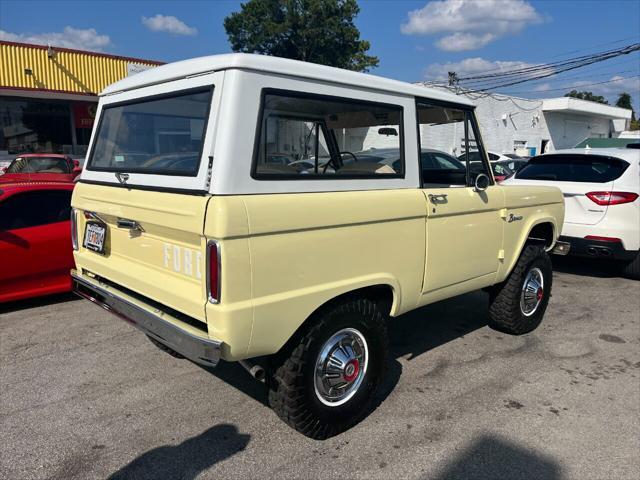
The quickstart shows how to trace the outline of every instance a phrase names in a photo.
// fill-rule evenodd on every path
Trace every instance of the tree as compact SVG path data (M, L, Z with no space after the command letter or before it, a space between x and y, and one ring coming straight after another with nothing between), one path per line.
M360 39L360 32L353 22L360 10L356 0L250 0L240 5L242 10L231 14L223 21L233 52L257 53L294 59L352 70L365 72L379 64L378 58L367 54L371 43Z
M636 121L635 113L632 104L632 99L629 93L624 92L619 94L618 100L616 102L616 107L624 108L631 110L632 114L631 121L634 122Z
M577 90L573 90L563 96L567 97L571 97L580 99L599 103L609 105L608 101L602 96L595 95L591 92L586 91L578 92Z

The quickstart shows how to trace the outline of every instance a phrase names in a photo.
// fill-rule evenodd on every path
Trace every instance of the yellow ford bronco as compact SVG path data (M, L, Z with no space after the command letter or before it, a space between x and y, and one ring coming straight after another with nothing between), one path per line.
M561 190L547 187L500 186L493 180L471 102L449 93L382 78L302 62L254 55L232 54L193 59L158 67L115 83L102 92L86 165L73 195L74 291L143 331L161 350L206 366L214 366L220 361L238 361L267 387L269 404L285 422L309 437L326 438L347 429L365 415L384 374L388 354L386 322L414 308L481 288L490 293L489 320L492 327L514 334L528 333L540 324L551 294L552 274L548 251L565 249L557 240L565 213ZM483 161L464 162L455 157L478 151Z

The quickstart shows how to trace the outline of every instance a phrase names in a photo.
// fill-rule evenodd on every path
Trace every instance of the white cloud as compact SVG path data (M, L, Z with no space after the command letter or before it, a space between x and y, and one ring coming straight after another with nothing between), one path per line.
M157 13L154 17L142 17L141 22L148 28L153 31L164 32L170 33L176 35L194 36L198 33L198 29L189 26L175 16L165 16Z
M101 51L112 44L108 35L100 35L94 28L84 29L77 29L66 25L62 32L56 32L37 34L17 34L0 30L0 40L35 44L42 45L49 45L67 48L95 51Z
M436 46L441 49L447 51L464 51L478 49L486 45L497 38L493 33L478 34L457 32L453 34L442 38L436 42Z
M485 72L492 73L500 73L516 69L531 67L536 65L521 61L491 61L478 57L474 57L465 59L459 62L436 63L428 66L424 71L425 79L433 81L440 81L447 80L448 76L448 72L456 72L459 78Z
M458 51L478 49L495 40L506 35L517 33L530 24L542 22L543 18L530 3L524 0L442 0L429 2L422 8L408 12L408 21L400 26L402 33L409 35L418 35L451 34L440 39L436 44L439 48L449 51Z

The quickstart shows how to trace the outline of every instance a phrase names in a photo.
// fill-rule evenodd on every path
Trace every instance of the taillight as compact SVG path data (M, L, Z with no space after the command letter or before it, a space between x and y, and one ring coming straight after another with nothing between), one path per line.
M589 240L616 243L621 243L621 239L613 237L609 237L592 235L588 235L583 238Z
M586 193L586 196L595 203L602 206L630 203L636 200L639 195L635 193L629 192L595 191L597 192L592 192Z
M78 243L77 220L77 210L74 208L72 208L70 218L71 234L71 238L73 250L78 250Z
M221 270L220 251L219 244L215 241L210 240L207 245L207 286L209 301L213 303L219 303L220 299L220 278Z

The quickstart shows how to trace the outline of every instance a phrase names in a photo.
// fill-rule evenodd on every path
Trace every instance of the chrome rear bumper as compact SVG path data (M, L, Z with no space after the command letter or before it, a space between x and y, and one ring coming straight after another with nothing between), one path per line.
M179 321L156 309L146 305L142 302L94 279L80 274L76 271L71 271L74 293L92 302L113 314L185 357L197 363L207 366L215 366L220 358L221 343L185 330L176 325Z

